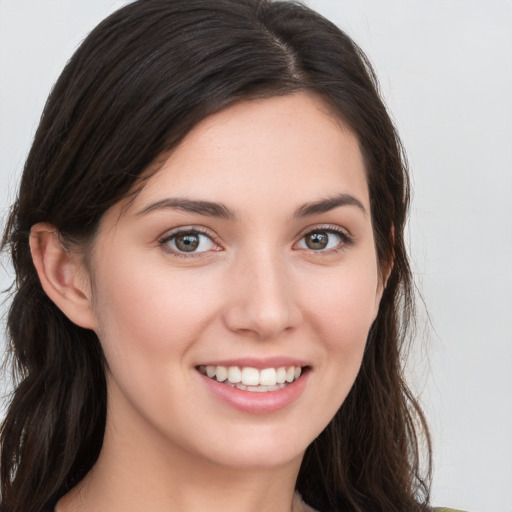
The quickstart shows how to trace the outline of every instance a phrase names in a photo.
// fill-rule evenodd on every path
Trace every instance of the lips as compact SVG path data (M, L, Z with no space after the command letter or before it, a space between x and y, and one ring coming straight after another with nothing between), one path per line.
M248 359L232 361L222 361L210 362L196 366L196 370L206 388L218 399L223 403L242 411L254 414L266 414L276 412L289 406L299 398L306 387L309 377L311 368L304 362L287 358L274 358L265 360Z

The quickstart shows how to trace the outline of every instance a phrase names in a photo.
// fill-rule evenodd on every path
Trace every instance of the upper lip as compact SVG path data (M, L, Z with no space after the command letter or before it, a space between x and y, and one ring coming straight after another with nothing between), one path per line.
M300 359L283 356L274 356L276 357L262 358L248 357L232 359L228 359L210 360L205 362L201 362L198 366L212 366L237 367L241 368L246 367L250 367L258 369L286 367L294 366L297 367L303 367L308 366L308 363Z

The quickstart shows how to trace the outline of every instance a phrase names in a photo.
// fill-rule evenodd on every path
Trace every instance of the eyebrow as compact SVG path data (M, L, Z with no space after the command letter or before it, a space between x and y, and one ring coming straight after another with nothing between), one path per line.
M151 204L136 214L139 215L143 215L159 209L178 209L190 213L194 213L206 216L221 218L231 220L236 220L237 216L234 211L231 210L221 203L199 200L192 200L184 198L167 198Z
M177 209L185 212L231 220L236 220L238 217L235 211L220 203L202 200L194 200L183 198L167 198L151 204L139 211L136 215L144 215L159 209ZM354 206L359 209L366 215L366 210L362 203L356 198L349 194L341 193L332 197L317 201L305 203L294 212L293 218L302 218L328 212L329 211L342 206Z
M296 218L302 218L327 212L338 207L345 206L354 206L361 210L366 216L367 212L360 200L349 194L341 193L329 198L314 202L310 202L306 203L297 209L293 216Z

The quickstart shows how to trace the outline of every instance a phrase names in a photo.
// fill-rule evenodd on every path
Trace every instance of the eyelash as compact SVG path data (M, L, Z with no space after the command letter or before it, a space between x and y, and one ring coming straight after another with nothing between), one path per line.
M355 243L353 237L344 230L337 226L329 225L327 226L318 226L312 229L309 229L300 235L299 242L303 240L308 235L320 232L337 235L340 239L339 244L335 247L325 250L317 250L306 248L300 248L297 250L305 250L315 255L321 256L336 253ZM158 242L161 247L168 252L172 253L172 255L181 258L192 258L203 257L203 254L211 251L192 252L188 253L171 248L168 244L179 236L187 234L192 235L201 235L208 238L214 244L219 246L215 236L208 231L193 227L177 230L165 236ZM297 241L294 245L298 243Z
M340 239L340 241L335 247L324 250L315 250L307 248L302 248L298 250L305 250L316 256L325 256L336 253L345 249L354 244L354 238L345 230L335 225L319 225L321 226L316 226L312 229L308 228L307 231L303 232L299 238L299 242L303 240L308 235L319 232L337 235Z
M188 253L171 248L168 244L180 235L201 235L209 239L215 245L219 246L215 236L214 236L208 231L193 227L194 228L185 228L179 229L165 236L159 240L159 245L166 251L179 258L193 258L202 257L205 253L211 251L192 252Z

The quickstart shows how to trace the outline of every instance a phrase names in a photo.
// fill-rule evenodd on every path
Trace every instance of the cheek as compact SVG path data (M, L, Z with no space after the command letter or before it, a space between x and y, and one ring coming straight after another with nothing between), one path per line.
M333 272L324 276L316 287L317 292L310 295L310 303L309 308L314 322L318 324L316 328L325 333L328 343L341 348L359 344L365 342L368 331L375 317L379 301L378 290L378 280L376 266L369 264L367 265L353 265Z
M368 270L374 267L359 268L351 266L350 270L334 272L323 281L320 291L310 297L310 324L316 335L316 340L325 350L326 361L321 365L324 391L319 408L327 412L326 421L330 420L347 396L358 374L364 353L369 330L373 322L378 301L377 290L378 285L377 274Z
M104 273L98 292L95 306L99 328L98 334L109 369L111 392L117 393L109 401L122 417L125 412L134 410L149 423L157 422L164 431L171 417L175 417L178 411L182 411L185 404L194 402L189 380L193 350L215 312L216 306L211 277L192 277L193 273L177 272L163 266L136 266L118 260L118 264ZM145 269L134 273L133 268Z
M162 358L167 354L186 351L193 342L204 324L211 316L216 307L211 280L193 273L177 272L170 269L166 272L160 267L136 266L131 262L120 263L106 275L97 277L102 279L95 302L95 309L99 327L98 335L106 353L111 352L125 360L132 354L152 359ZM144 269L133 273L134 268Z

